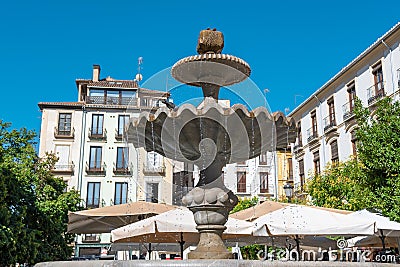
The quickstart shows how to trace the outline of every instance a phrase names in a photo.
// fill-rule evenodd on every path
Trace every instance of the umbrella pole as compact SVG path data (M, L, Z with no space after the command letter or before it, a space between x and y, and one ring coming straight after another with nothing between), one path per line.
M295 240L297 248L298 256L298 260L302 259L301 258L300 251L300 246L299 237L297 234L295 237Z
M149 260L151 260L151 255L152 251L151 247L151 243L149 243L149 249L148 247L149 256Z
M383 250L386 250L385 243L385 237L383 233L383 231L384 230L380 229L380 234L379 238L381 239L382 245Z
M180 244L181 260L183 260L183 254L185 241L183 241L183 234L181 231L180 236L180 240L179 244Z

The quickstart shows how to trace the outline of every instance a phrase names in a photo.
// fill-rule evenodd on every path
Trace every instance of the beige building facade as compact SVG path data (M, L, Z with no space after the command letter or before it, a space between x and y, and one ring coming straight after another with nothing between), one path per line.
M40 102L39 106L42 113L39 156L44 156L46 152L54 152L59 158L53 171L55 175L62 177L70 189L74 188L79 191L82 199L82 205L87 209L138 201L155 202L173 204L173 164L162 156L152 152L147 153L143 148L135 148L124 140L125 127L131 118L136 117L143 111L149 111L154 107L164 105L160 102L169 97L168 93L141 88L135 80L119 80L108 77L101 80L100 73L100 66L94 65L92 79L77 79L78 101L74 102ZM82 235L77 238L77 245L76 256L99 255L102 247L110 243L110 237L107 233L100 235Z

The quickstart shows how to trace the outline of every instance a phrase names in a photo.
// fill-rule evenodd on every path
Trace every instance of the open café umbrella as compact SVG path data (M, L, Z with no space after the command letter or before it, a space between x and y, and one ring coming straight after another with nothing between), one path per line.
M131 224L111 231L112 237L112 241L115 243L125 242L138 243L177 243L181 244L181 255L183 252L183 245L187 243L196 244L199 240L199 233L198 233L192 212L188 209L184 207L181 207ZM229 218L225 225L227 228L222 235L223 239L233 239L252 235L253 224L245 221Z
M68 223L68 232L79 234L109 233L115 229L128 224L177 208L177 206L170 205L159 203L153 203L141 201L130 203L86 210L74 212L70 212L68 215L69 222Z
M380 245L384 250L390 240L390 244L397 243L397 239L395 239L400 237L400 223L393 221L386 217L376 213L374 213L364 209L365 210L360 210L347 215L348 217L357 219L362 218L376 221L376 225L377 231L373 234L381 241ZM358 241L359 246L362 246L362 244L371 243L376 243L377 238L371 237L363 241L359 240ZM389 238L389 240L384 240Z
M295 205L296 206L301 206L308 207L319 210L324 210L337 213L343 214L347 214L352 213L349 211L323 207L311 206L307 206L295 204L285 203L268 200L257 205L253 206L241 211L231 214L230 217L237 219L251 221L253 221L258 218L269 213L286 207Z
M282 236L293 236L297 235L302 236L308 235L319 236L334 236L363 235L373 235L375 231L375 221L370 219L356 218L351 218L346 215L325 210L317 209L311 207L295 205L291 205L267 214L260 217L253 222L255 226L254 235L257 236L275 235Z

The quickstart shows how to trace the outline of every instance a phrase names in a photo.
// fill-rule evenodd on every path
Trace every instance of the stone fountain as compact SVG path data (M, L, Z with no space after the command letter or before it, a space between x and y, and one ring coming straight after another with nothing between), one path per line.
M203 88L204 100L198 107L187 104L172 109L164 107L143 113L137 118L131 121L128 130L128 140L136 147L143 147L148 151L155 151L168 158L196 164L200 170L200 178L195 188L184 197L183 202L193 213L201 237L196 250L190 253L188 261L146 261L142 260L128 261L92 261L76 262L66 261L37 263L37 267L56 266L161 266L222 266L227 267L234 266L310 266L310 262L239 260L226 260L232 257L221 240L221 235L224 230L229 211L236 205L238 198L224 185L222 169L226 164L244 161L258 156L263 152L287 148L288 143L294 142L295 128L294 121L288 119L280 112L270 114L266 108L261 107L249 112L245 106L236 104L231 107L224 107L218 103L218 93L221 86L226 86L241 82L250 75L250 67L246 62L234 56L221 54L224 43L222 33L214 30L201 31L197 47L198 55L185 58L177 62L172 69L172 74L179 82ZM311 265L318 266L380 266L380 263L317 262L313 261ZM384 266L393 266L386 262Z
M204 100L198 107L188 104L173 108L162 107L149 112L141 113L140 117L132 119L127 132L128 141L136 147L143 147L148 151L154 151L170 159L196 164L200 170L200 177L196 186L181 201L193 212L200 238L197 249L189 254L189 259L227 259L233 255L227 250L221 238L229 213L238 202L238 198L224 185L222 169L226 164L245 161L258 156L263 152L275 150L280 128L284 130L293 125L281 114L274 116L264 107L259 107L252 111L248 111L244 105L238 104L228 107L224 107L218 103L218 96L220 88L238 83L249 77L251 70L248 64L236 56L221 54L224 44L224 38L222 32L207 29L200 32L197 47L198 55L190 56L182 59L173 66L171 72L172 76L181 83L202 88Z

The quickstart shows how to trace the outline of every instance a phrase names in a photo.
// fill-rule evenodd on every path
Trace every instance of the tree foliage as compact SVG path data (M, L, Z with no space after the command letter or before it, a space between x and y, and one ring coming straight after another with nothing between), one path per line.
M10 130L10 124L0 121L0 250L3 254L0 258L0 266L14 264L18 262L31 264L42 261L59 260L67 259L71 255L72 249L69 244L73 241L73 235L65 233L68 220L68 211L77 210L80 201L78 193L74 190L64 193L66 186L61 178L54 177L51 172L58 159L55 155L49 154L42 158L38 158L34 146L35 133L26 129L16 130Z
M258 259L257 253L265 248L261 245L257 245L253 244L255 245L250 245L244 246L240 248L243 259L247 259L256 260ZM252 197L254 198L247 198L239 199L238 203L230 213L234 213L251 207L257 205L259 199L256 197Z
M333 207L354 210L364 208L379 209L384 215L400 222L400 107L400 103L391 101L393 100L387 97L379 101L374 110L362 107L361 100L356 101L355 115L358 126L356 133L357 139L357 157L348 161L335 166L328 167L322 175L314 177L308 185L308 192L316 205Z

